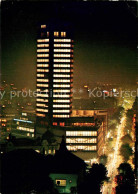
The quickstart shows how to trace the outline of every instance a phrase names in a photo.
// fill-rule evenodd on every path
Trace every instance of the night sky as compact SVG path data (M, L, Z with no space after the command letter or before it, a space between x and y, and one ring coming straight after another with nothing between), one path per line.
M74 30L74 40L75 44L74 49L74 87L80 87L86 84L94 84L97 82L102 82L126 84L136 82L136 49L137 45L136 38L136 6L135 2L71 2L45 2L38 1L34 2L2 2L1 8L2 38L1 42L2 52L2 79L15 83L18 88L25 87L29 89L35 89L36 77L36 48L37 26L39 22L44 21L48 22L52 17L63 21L72 23Z

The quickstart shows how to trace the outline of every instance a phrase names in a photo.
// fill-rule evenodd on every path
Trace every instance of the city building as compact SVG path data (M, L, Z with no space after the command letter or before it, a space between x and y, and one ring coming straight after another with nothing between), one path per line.
M26 137L30 138L34 138L35 134L35 114L36 116L34 109L32 107L28 106L27 108L22 111L21 115L17 116L13 119L12 134L17 137L20 138L18 137L22 138L21 137L25 138Z
M38 31L37 46L37 75L36 86L37 90L36 107L36 137L41 136L48 130L52 131L57 139L57 144L61 139L62 135L65 135L66 137L67 148L86 161L86 159L96 158L104 152L103 150L105 141L105 136L107 128L107 110L72 110L72 99L73 77L73 43L71 30L63 24L55 23L46 24L42 23L39 27ZM47 147L44 152L48 153L49 151L48 145L44 147ZM100 124L97 129L97 120Z
M66 148L66 144L64 138L62 138L62 142L61 142L59 150L57 150L51 162L52 164L52 168L50 173L50 177L53 181L59 193L77 193L77 189L84 179L86 167L87 166L85 162L81 159L76 156L72 153Z
M37 80L36 84L37 90L36 107L37 125L40 130L40 126L50 126L58 124L57 120L62 122L65 118L70 118L71 113L72 109L72 98L73 76L73 44L72 35L70 31L70 28L65 25L61 25L56 23L56 24L51 25L42 24L39 29L37 41Z

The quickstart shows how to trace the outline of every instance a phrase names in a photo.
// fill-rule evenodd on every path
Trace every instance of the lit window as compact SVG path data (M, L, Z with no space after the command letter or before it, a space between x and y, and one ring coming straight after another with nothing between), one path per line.
M66 136L97 136L97 131L66 131Z
M86 144L91 143L97 143L97 138L66 138L66 143L77 143L75 144L82 143Z
M48 109L41 109L37 108L36 111L41 112L48 112Z
M78 151L76 150L85 151L96 151L97 149L97 147L95 146L89 146L91 145L86 146L80 145L72 145L70 146L71 145L67 146L67 149L73 151Z
M37 42L49 42L49 39L38 39Z
M71 82L71 80L69 79L53 79L53 82Z
M65 126L65 123L64 122L60 122L60 126Z
M49 67L49 64L37 64L37 67Z
M57 92L58 93L70 93L72 91L68 89L69 90L65 89L57 89L52 91L55 93Z
M68 84L53 84L53 87L62 88L69 88L70 86L70 84L66 85Z
M61 94L53 94L53 97L57 98L61 97L59 98L69 98L70 96L71 95L63 94L59 95Z
M73 50L69 49L54 49L54 52L73 52Z
M49 107L47 105L43 104L38 104L37 102L36 106L41 107Z
M37 72L49 72L49 70L47 69L37 69Z
M49 49L37 49L37 52L49 52Z
M56 108L70 108L70 105L67 105L63 104L65 105L60 105L54 104L53 107Z
M37 84L38 87L48 87L50 85L46 84Z
M71 42L71 39L54 39L54 42Z
M53 115L54 118L69 118L71 116L67 115Z
M48 99L38 99L40 98L36 99L37 102L48 102Z
M49 90L47 89L43 90L41 89L37 89L38 92L41 92L39 91L44 92L49 92Z
M37 44L37 47L49 47L49 44Z
M37 62L49 62L49 59L37 59Z
M53 77L59 77L57 78L62 77L69 77L70 79L70 75L64 74L54 74Z
M57 126L57 122L53 122L53 126Z
M54 36L57 37L59 36L59 32L54 32Z
M71 55L69 54L54 54L54 57L71 57Z
M37 77L44 77L44 74L37 74Z
M46 28L46 25L41 25L41 28Z
M54 113L69 113L71 111L69 110L53 110Z
M49 54L37 54L37 57L49 57Z
M52 101L54 102L58 103L56 102L61 103L70 103L70 100L63 100L57 99Z
M56 185L61 187L62 185L63 187L66 186L66 180L57 179L56 181Z
M70 72L70 69L54 69L54 72Z
M49 80L47 79L37 79L37 82L49 82Z
M72 45L70 44L54 44L54 47L72 47Z
M43 114L37 113L36 116L41 117L45 117L45 114Z
M95 123L72 123L72 125L77 126L95 126Z
M51 150L49 150L48 153L51 154Z
M54 59L54 62L72 62L72 60L70 59Z
M54 64L54 67L66 67L64 68L69 67L72 65L68 64Z
M66 32L61 32L61 37L66 37Z

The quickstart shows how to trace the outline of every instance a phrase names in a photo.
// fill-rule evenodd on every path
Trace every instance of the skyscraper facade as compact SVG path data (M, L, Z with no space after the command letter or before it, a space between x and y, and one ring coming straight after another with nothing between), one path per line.
M40 26L38 31L37 46L37 81L36 85L37 91L36 106L36 110L37 122L46 125L58 125L60 120L60 125L64 124L63 120L69 118L71 113L72 107L72 98L73 76L73 43L72 36L70 32L66 26L58 25L48 25L44 24Z

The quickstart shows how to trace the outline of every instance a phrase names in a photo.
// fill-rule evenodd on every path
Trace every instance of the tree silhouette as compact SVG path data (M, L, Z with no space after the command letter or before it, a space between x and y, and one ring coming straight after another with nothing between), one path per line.
M80 187L79 190L79 194L100 194L100 190L105 180L106 182L108 179L107 175L107 171L106 167L102 164L101 164L96 163L92 165L91 169L90 169L88 174L87 174L83 183Z
M99 162L103 164L104 165L106 165L107 161L107 156L105 155L101 155L99 158Z
M43 140L47 140L48 144L51 145L51 144L56 142L56 140L54 135L49 129L43 134L42 139Z
M130 144L122 144L121 148L120 149L120 153L122 156L124 160L124 162L127 162L129 159L131 155L132 157L133 152L132 154L132 148L128 145Z
M121 138L122 143L125 144L132 144L133 142L131 136L128 134L127 134Z
M123 163L118 167L118 171L119 173L116 177L117 186L116 189L116 194L134 194L136 193L135 186L135 182L134 171L133 171L131 166L129 166L131 165L127 163Z
M34 191L42 194L47 192L51 193L55 193L53 181L49 178L50 169L50 165L49 163L43 155L37 153L33 150L28 150L25 149L21 150L15 150L7 153L3 155L2 160L2 193L7 194L18 194L23 193L25 194Z

